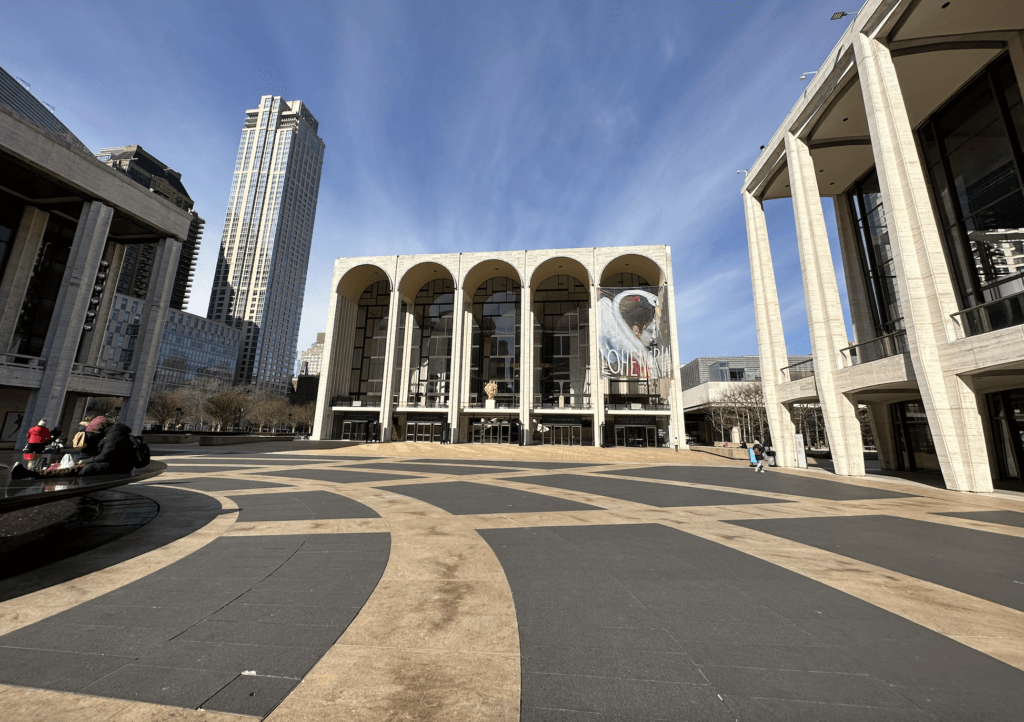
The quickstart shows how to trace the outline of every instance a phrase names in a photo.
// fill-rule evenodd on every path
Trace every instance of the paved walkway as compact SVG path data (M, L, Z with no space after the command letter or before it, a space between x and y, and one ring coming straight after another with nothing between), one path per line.
M11 720L237 720L239 715L276 720L1018 720L1024 705L1024 499L1013 495L966 495L879 477L843 481L822 471L755 474L744 465L705 454L656 450L406 444L368 445L335 450L296 445L166 449L169 473L111 496L101 530L83 528L79 554L0 580L0 710Z

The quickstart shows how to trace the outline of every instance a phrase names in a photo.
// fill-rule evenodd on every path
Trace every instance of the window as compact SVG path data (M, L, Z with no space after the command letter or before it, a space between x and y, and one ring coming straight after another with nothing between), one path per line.
M882 336L904 329L903 316L895 273L894 262L877 173L873 170L855 183L849 194L850 203L858 240L858 251L865 274L865 282L876 335Z

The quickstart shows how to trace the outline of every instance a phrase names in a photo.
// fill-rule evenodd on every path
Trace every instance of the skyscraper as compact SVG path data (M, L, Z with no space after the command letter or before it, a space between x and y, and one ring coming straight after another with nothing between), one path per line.
M243 331L235 381L282 394L289 388L292 368L296 354L298 332L325 145L317 134L318 122L301 101L283 101L280 96L262 96L259 107L247 111L239 147L207 318L229 324Z

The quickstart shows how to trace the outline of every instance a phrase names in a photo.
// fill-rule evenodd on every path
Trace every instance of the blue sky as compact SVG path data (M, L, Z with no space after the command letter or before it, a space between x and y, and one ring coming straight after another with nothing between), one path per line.
M703 355L757 354L739 170L750 166L805 87L799 74L819 67L848 22L829 22L833 7L809 0L742 0L473 2L102 2L6 4L0 66L31 83L31 90L91 149L137 142L179 172L206 224L189 311L205 315L244 112L267 93L305 101L318 119L326 150L299 343L304 349L325 326L333 259L339 256L663 243L672 246L681 362ZM789 353L810 353L791 206L787 200L765 204ZM823 203L835 247L831 200Z

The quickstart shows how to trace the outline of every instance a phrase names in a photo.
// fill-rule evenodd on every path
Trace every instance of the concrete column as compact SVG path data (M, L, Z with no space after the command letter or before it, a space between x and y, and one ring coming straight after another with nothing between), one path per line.
M86 313L113 216L113 209L98 202L88 202L83 206L47 334L42 356L46 363L40 388L32 391L26 406L26 416L34 421L45 417L55 424L62 411L69 377L76 357ZM22 425L15 448L23 446L29 425Z
M1024 94L1024 29L1013 35L1008 42L1009 53L1017 81L1022 94Z
M99 358L106 332L106 328L110 321L111 308L126 248L126 244L114 243L108 243L105 251L103 260L107 261L108 265L106 282L100 304L96 311L93 332L85 332L78 360L82 364L103 366Z
M764 213L762 203L745 190L743 196L748 242L758 345L766 410L772 435L772 446L776 453L777 465L794 469L797 465L797 453L795 441L795 429L790 412L779 400L780 371L788 362L780 308Z
M877 336L869 301L866 273L859 248L860 243L848 197L845 193L833 197L834 206L843 265L854 335L854 342L858 344L866 342Z
M182 244L176 238L165 238L160 241L154 263L153 270L145 300L145 310L134 357L135 375L131 396L123 402L121 420L137 434L141 433L157 367L162 339L169 313L169 306Z
M853 45L893 253L895 269L907 331L908 347L947 488L965 491L992 492L992 479L987 457L983 421L973 392L958 376L943 369L938 346L956 337L950 314L958 310L940 234L932 210L927 187L897 75L888 48L880 41L857 33Z
M849 345L816 177L817 173L807 143L791 133L787 133L785 141L809 327L816 385L837 475L864 475L863 444L855 403L838 391L835 375L840 363L839 351Z
M393 382L393 371L395 360L395 344L401 342L398 338L399 318L401 307L398 272L399 258L396 256L394 277L389 302L387 336L380 405L379 422L384 432L384 441L390 441L391 419L395 406L392 400L394 392L392 388Z
M0 282L0 352L14 351L10 347L32 273L49 217L48 213L31 206L26 206L12 243L6 270Z
M666 246L665 253L666 267L664 271L666 277L668 293L669 327L672 332L671 346L672 358L669 401L671 405L672 437L668 442L682 449L688 449L686 442L685 421L682 397L681 380L679 376L680 359L678 342L676 309L671 252L670 248Z

